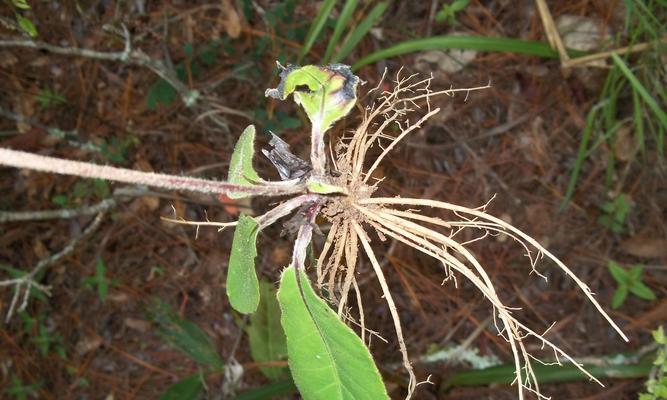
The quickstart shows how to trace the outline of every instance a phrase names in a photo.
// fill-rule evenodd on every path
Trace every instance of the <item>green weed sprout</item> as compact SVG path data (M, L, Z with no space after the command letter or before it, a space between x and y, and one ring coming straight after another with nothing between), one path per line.
M518 398L522 400L528 391L543 399L526 342L530 339L553 351L556 359L568 361L594 382L601 383L560 348L514 317L514 309L501 302L492 279L478 260L458 238L463 230L479 231L483 238L490 234L503 234L519 242L529 258L533 272L547 280L537 269L537 262L545 256L574 281L591 303L624 340L628 339L597 302L588 286L551 253L532 238L510 224L485 212L486 205L470 208L432 199L396 197L372 197L383 180L373 177L379 165L402 140L417 130L441 109L431 107L430 98L441 95L465 94L488 87L434 91L430 89L431 80L398 74L393 91L381 91L385 76L371 91L378 99L363 111L363 119L353 132L330 145L330 154L327 158L326 135L328 130L355 107L359 80L346 65L332 64L325 66L282 66L278 88L266 90L266 95L281 100L291 97L304 109L311 123L311 143L310 160L303 160L293 154L286 143L274 136L264 154L278 170L281 181L265 181L253 168L255 128L251 125L244 130L233 152L227 182L143 172L58 159L0 148L0 164L175 189L221 194L234 198L257 196L290 196L257 218L242 214L236 222L200 222L166 219L196 226L235 227L226 285L227 294L233 308L244 314L255 313L260 303L261 289L255 269L258 233L278 220L293 215L284 226L296 234L291 262L283 271L277 296L281 311L281 323L287 338L288 363L295 383L304 399L389 399L388 394L367 346L367 321L363 312L363 295L357 282L355 269L360 255L368 259L381 287L391 315L408 380L406 399L413 397L417 382L409 358L398 312L384 274L371 243L371 232L381 238L395 240L431 257L441 265L445 277L456 283L459 275L468 280L488 299L499 335L505 339L512 350ZM319 216L328 221L331 226L314 268L314 286L306 272L306 257ZM352 290L359 314L353 317L346 305ZM448 211L453 217L449 221L428 214L431 209ZM425 111L424 115L411 121L407 118L417 107ZM343 321L351 321L360 327L359 336ZM332 305L318 295L318 291L327 293ZM371 149L378 149L379 156L369 156ZM17 284L35 287L24 279Z
M639 395L639 400L659 400L667 398L667 378L666 374L667 370L667 338L665 335L663 327L661 325L659 328L652 332L654 340L659 347L654 363L654 367L646 384L647 390L646 392Z
M640 298L646 300L651 301L656 299L655 293L648 287L642 281L643 266L639 265L635 265L627 270L623 268L611 259L608 263L608 268L612 276L618 285L612 299L612 306L615 310L623 305L629 292Z

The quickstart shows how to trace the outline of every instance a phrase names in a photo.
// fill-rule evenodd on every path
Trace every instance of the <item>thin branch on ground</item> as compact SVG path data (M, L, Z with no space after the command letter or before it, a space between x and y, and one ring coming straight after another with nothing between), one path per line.
M107 52L75 47L62 47L43 42L26 39L11 38L9 39L0 39L0 47L11 48L29 48L47 51L54 54L87 58L97 60L121 62L130 65L134 65L148 68L171 85L179 94L186 106L190 107L195 105L200 96L199 91L189 89L185 84L178 79L174 71L168 68L164 62L152 58L143 51L139 49L133 49L130 34L126 27L122 25L122 31L106 25L106 30L119 35L123 38L125 43L123 51L115 51Z
M40 284L34 280L36 276L49 267L73 252L77 245L99 228L107 212L100 212L89 226L83 231L81 235L73 239L59 252L54 254L49 257L42 260L28 273L18 278L0 281L0 287L13 286L15 291L5 318L6 324L10 321L15 312L18 301L23 290L23 299L18 309L19 312L24 311L28 305L31 289L34 288L49 296L50 294L50 287Z

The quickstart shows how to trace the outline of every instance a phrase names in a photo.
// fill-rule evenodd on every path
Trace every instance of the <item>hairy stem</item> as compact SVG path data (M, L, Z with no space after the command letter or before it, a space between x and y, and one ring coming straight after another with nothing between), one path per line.
M121 168L97 165L92 163L68 160L8 149L0 148L0 165L4 165L14 167L61 174L72 175L88 178L95 178L140 185L144 185L174 190L184 190L204 193L225 194L242 192L254 195L282 195L296 193L304 190L303 185L267 185L245 186L237 185L225 182L173 175L144 172Z

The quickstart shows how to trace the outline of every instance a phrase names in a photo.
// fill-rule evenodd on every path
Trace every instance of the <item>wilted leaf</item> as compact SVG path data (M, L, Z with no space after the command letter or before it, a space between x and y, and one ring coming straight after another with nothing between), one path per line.
M632 237L620 243L620 247L623 252L637 257L646 258L663 258L667 257L667 240L663 239L643 237L641 236L632 236Z
M165 392L160 396L159 400L196 400L200 398L204 388L202 380L203 378L201 373L197 373L181 380L169 386Z
M262 281L260 284L260 301L258 309L250 318L250 324L247 329L249 340L251 354L254 361L259 362L268 362L285 360L287 356L287 349L286 338L280 323L280 317L281 313L274 286L270 282ZM287 372L286 367L260 367L260 371L271 380L278 380L285 377Z
M243 186L252 186L262 181L254 169L252 163L254 152L255 126L249 125L244 131L239 138L232 154L228 176L228 182ZM248 196L244 193L229 193L228 195L232 200Z
M639 149L640 145L636 138L633 135L629 126L624 126L619 128L614 139L614 154L619 160L625 162L632 161L635 157L635 155Z
M255 258L257 254L256 245L256 241L259 228L257 221L251 217L241 214L236 227L233 240L227 276L226 290L232 307L239 312L246 314L255 312L258 306L260 297L259 284L255 269Z
M227 34L232 38L239 38L241 31L241 22L239 14L230 0L222 0L222 9L225 16L225 20L224 24Z
M200 329L196 324L182 318L164 302L156 299L151 310L152 318L157 324L159 333L167 343L179 350L200 364L216 369L220 370L224 367L224 363L218 353L209 336Z
M289 267L283 272L278 296L282 312L281 321L287 337L289 364L294 380L303 398L307 400L339 400L389 399L379 373L367 348L358 336L338 318L334 311L321 299L315 294L305 274L300 275L301 288L298 286L294 267Z
M288 65L280 74L281 81L277 89L268 89L265 94L271 97L283 100L293 93L295 102L303 107L313 126L318 129L320 133L324 133L334 122L347 115L355 104L357 97L356 90L360 79L352 73L350 67L342 64L331 64L326 67L308 65L303 67Z

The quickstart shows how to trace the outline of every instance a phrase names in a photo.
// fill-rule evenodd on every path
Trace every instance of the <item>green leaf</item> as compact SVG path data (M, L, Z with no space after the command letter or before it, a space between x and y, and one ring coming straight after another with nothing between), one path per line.
M348 114L356 102L357 96L356 92L359 78L353 74L348 66L341 64L332 64L326 67L310 65L301 67L288 65L280 74L281 81L277 89L268 89L265 94L270 97L283 100L293 93L295 102L303 107L315 131L322 135L336 121Z
M627 285L629 282L628 276L628 272L617 264L615 261L609 260L608 264L608 268L612 276L619 285Z
M300 272L300 288L294 267L288 267L283 272L278 296L282 311L281 321L287 337L289 363L293 378L304 400L371 399L389 399L379 373L367 348L357 335L339 319L333 310L315 294L305 274Z
M342 193L346 193L345 189L341 187L337 186L321 181L317 180L314 178L310 178L307 182L307 189L312 193L325 194Z
M281 361L287 359L287 349L286 338L280 323L280 307L276 296L277 292L273 284L265 281L260 281L260 299L259 306L255 313L250 316L250 324L247 329L251 354L254 361L261 362ZM260 371L270 379L274 381L285 378L287 372L286 367L260 367Z
M260 297L259 284L255 269L255 258L257 254L256 246L256 242L259 226L255 219L247 215L241 214L235 229L232 246L227 276L226 290L232 307L239 312L246 314L255 312L258 306Z
M16 18L19 25L23 31L27 33L30 37L36 37L38 34L37 30L35 26L31 20L19 14L16 14Z
M25 10L29 10L31 8L27 1L28 0L12 0L12 4L17 8Z
M647 286L643 282L639 281L635 281L630 284L628 288L631 293L642 299L650 301L654 300L657 298L654 292Z
M298 60L300 62L303 58L310 50L320 32L324 26L326 21L330 14L337 0L325 0L320 7L315 18L311 24L304 43L301 50Z
M652 332L652 335L655 342L659 344L666 345L667 343L667 337L665 334L663 326L659 326L657 329Z
M618 287L614 293L613 297L612 298L612 309L616 309L623 305L628 293L628 288L627 286L623 284Z
M255 126L249 125L242 133L237 142L232 155L230 163L230 168L228 174L228 181L233 184L244 186L253 186L262 180L254 169L252 164L254 153ZM228 193L227 195L234 200L248 196L246 193Z
M333 59L334 62L338 62L344 59L356 46L359 43L372 27L375 22L380 18L388 6L388 2L380 2L374 6L374 7L368 14L354 29L348 36L341 46L340 50Z
M287 379L280 381L274 382L242 393L235 397L234 400L270 400L278 398L282 395L287 395L297 390L292 379Z
M207 366L219 370L223 370L224 364L209 336L205 333L195 324L187 320L182 318L170 307L165 303L156 298L151 309L151 316L158 326L158 332L167 343L173 347L179 350L203 366Z
M639 265L634 265L636 266L633 266L629 269L627 274L629 282L634 282L641 281L641 277L643 270L643 266Z
M151 85L146 96L146 105L151 110L155 110L159 104L169 108L178 98L178 93L174 87L170 85L167 81L160 79Z
M469 3L469 0L454 0L451 5L450 8L451 6L452 11L457 12L461 11L467 7Z
M201 373L197 373L181 380L169 386L165 392L158 398L161 400L196 400L200 398L204 388L203 383L203 377Z

